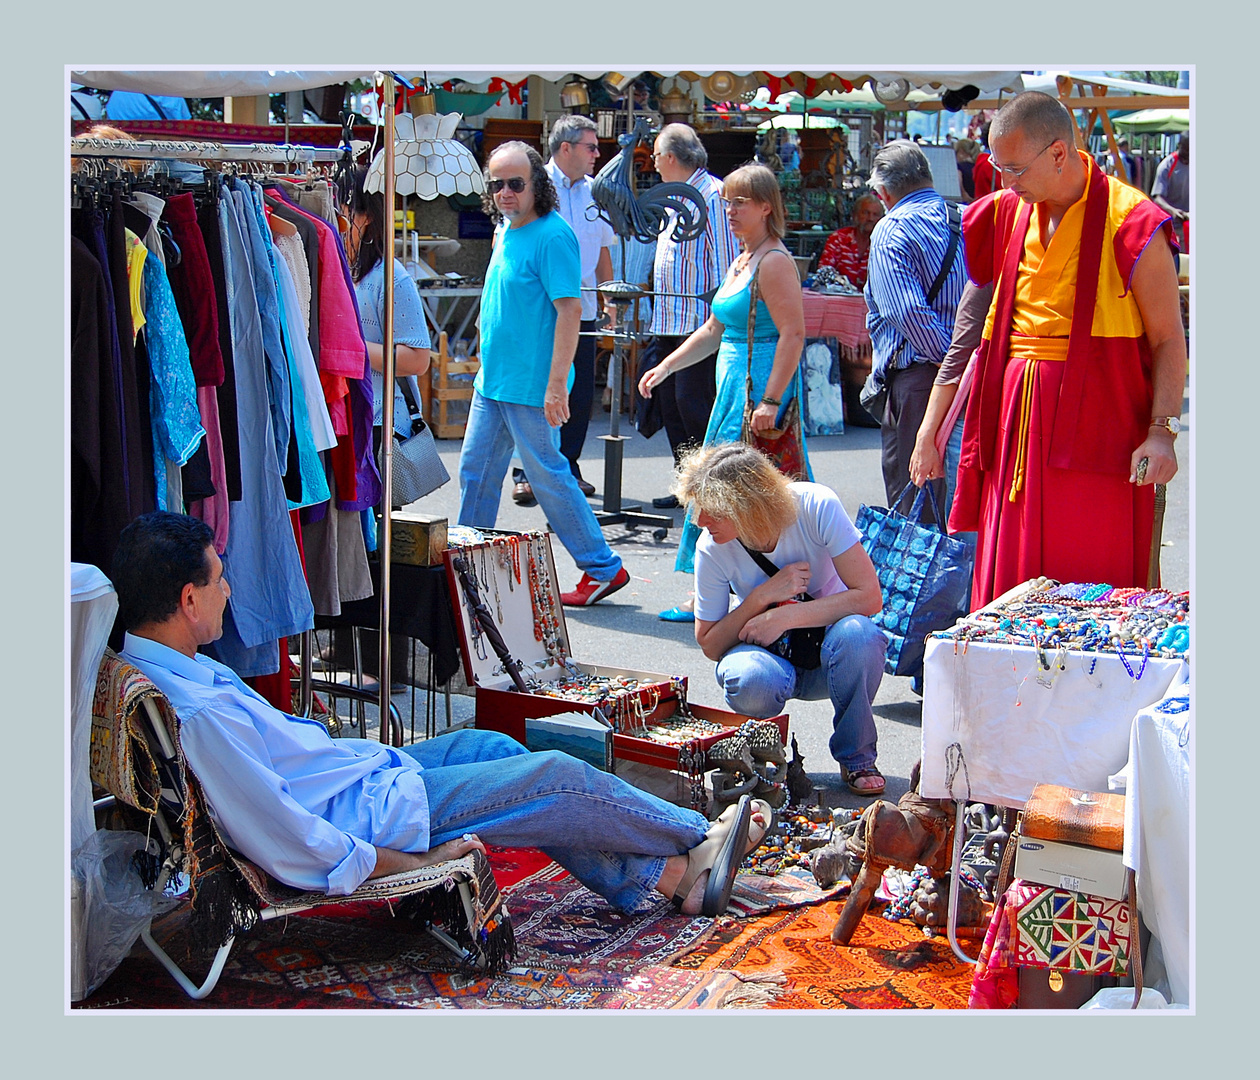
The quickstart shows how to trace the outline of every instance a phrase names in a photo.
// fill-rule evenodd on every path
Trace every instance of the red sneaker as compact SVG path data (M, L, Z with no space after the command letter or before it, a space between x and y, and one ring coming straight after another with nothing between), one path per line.
M631 580L628 572L623 565L614 578L608 581L600 581L592 578L584 572L576 588L571 592L561 594L561 603L566 606L589 606L624 587Z

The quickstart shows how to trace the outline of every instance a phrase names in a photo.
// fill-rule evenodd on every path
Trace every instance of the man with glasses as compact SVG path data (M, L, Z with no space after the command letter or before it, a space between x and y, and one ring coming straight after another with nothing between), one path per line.
M680 243L672 239L674 211L668 211L669 221L658 235L653 276L656 292L681 295L664 295L656 298L650 330L656 337L656 357L666 357L707 320L710 310L708 302L694 298L717 289L739 250L721 199L722 182L707 171L707 152L696 131L684 123L664 125L654 142L653 165L663 181L688 183L701 193L708 210L706 229L701 237ZM716 394L716 352L695 365L681 369L657 387L662 418L676 463L685 447L702 444ZM655 507L666 509L678 507L677 497L669 495L652 500Z
M1173 442L1178 434L1187 363L1179 303L1172 217L1135 188L1102 174L1090 155L1077 149L1071 116L1057 98L1028 91L1012 99L994 118L990 135L992 162L1005 188L971 204L963 217L968 270L977 285L997 284L982 338L965 417L958 485L949 522L951 531L979 530L972 594L973 610L1033 576L1145 588L1152 532L1155 483L1167 483L1178 470Z
M549 136L550 159L545 168L557 193L557 211L572 228L578 240L581 262L581 331L574 360L574 381L569 403L571 415L561 428L560 448L584 496L594 495L596 488L582 477L578 461L584 446L593 401L595 378L595 331L600 299L594 291L597 284L610 280L614 276L610 248L618 242L610 223L598 215L589 184L599 153L596 123L581 115L567 115L555 122ZM523 469L514 471L513 500L523 505L533 505L536 499Z
M503 480L515 448L550 525L584 574L575 590L561 595L562 604L588 606L625 586L630 578L619 557L610 549L566 459L560 452L558 428L569 419L573 361L581 316L579 247L573 231L557 211L557 194L537 149L515 140L495 149L487 162L483 208L496 224L492 253L485 277L480 315L481 365L476 377L459 467L460 496L458 524L491 529L496 523Z

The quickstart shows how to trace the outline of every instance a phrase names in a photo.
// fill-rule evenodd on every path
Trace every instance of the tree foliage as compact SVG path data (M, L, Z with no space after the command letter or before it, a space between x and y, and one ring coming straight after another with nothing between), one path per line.
M1123 71L1115 74L1114 77L1156 85L1176 88L1180 71L1156 70L1139 70L1137 71Z

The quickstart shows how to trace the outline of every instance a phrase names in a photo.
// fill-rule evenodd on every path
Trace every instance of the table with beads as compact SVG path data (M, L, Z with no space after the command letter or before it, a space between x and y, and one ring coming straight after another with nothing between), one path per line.
M1014 592L927 639L924 666L921 793L928 798L946 798L1021 808L1037 783L1054 783L1083 790L1108 791L1108 777L1124 767L1128 754L1130 729L1137 713L1160 701L1186 662L1190 644L1189 595L1165 590L1118 589L1102 583L1043 583Z

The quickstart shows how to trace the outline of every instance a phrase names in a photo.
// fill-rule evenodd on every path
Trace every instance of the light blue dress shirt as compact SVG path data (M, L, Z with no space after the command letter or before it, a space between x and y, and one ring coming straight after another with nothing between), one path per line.
M126 634L122 657L143 672L167 697L180 720L180 739L187 762L202 786L211 816L228 844L287 885L306 890L346 896L367 879L377 865L373 846L420 853L429 849L429 813L420 764L390 747L359 740L333 740L322 723L280 712L223 665L201 654L191 658L151 639Z

